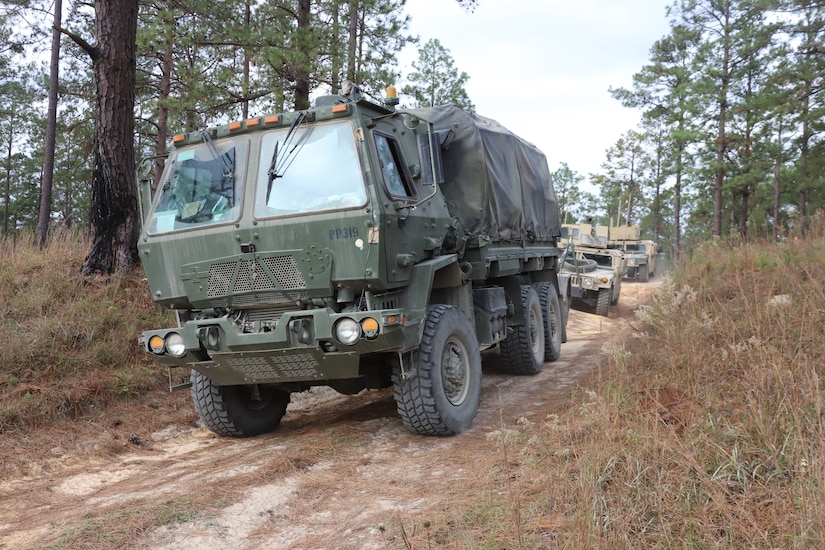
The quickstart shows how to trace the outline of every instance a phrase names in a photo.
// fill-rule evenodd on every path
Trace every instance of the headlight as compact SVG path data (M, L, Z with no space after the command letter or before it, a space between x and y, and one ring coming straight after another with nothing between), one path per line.
M178 357L182 357L186 354L186 350L183 338L180 334L172 332L166 336L165 341L166 350L173 356Z
M352 345L357 342L361 335L361 327L355 320L348 318L342 318L335 323L334 332L336 339L343 344L348 345Z
M592 278L584 278L582 283L584 287L591 288L593 287L594 282Z

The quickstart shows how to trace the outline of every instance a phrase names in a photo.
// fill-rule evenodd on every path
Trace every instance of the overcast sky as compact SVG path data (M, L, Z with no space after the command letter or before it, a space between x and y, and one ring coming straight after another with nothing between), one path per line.
M457 69L470 75L466 89L479 114L495 120L539 147L546 154L551 172L563 162L583 176L599 172L607 149L626 131L635 128L640 116L637 111L625 108L608 94L608 87L630 87L633 74L649 61L649 51L654 42L670 32L665 9L673 0L481 0L473 14L463 11L455 0L407 0L407 11L411 17L410 31L420 36L423 43L435 37L449 50ZM411 62L418 58L417 49L413 47L401 57L403 77L410 72Z

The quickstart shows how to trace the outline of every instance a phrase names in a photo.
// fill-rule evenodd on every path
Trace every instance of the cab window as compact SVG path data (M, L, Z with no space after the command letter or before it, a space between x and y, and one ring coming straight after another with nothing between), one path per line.
M158 191L158 197L148 225L148 233L163 233L234 221L239 217L242 192L242 175L246 165L247 143L245 139L235 138L200 144L180 149L172 154Z
M374 134L379 163L385 187L389 195L393 197L406 198L413 197L415 193L411 184L406 174L403 169L403 164L399 146L396 140L383 134L376 133Z

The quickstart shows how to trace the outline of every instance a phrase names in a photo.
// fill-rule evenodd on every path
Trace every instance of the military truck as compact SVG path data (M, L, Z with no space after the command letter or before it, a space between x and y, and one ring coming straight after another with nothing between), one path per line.
M620 298L622 279L625 272L625 260L621 251L587 246L577 246L571 241L565 248L565 252L562 259L563 273L570 274L571 284L571 296L574 302L579 301L594 309L596 314L607 317L611 306L618 304Z
M650 276L654 276L658 249L654 241L641 239L640 229L638 225L610 226L590 224L563 224L574 243L589 246L619 250L623 252L626 265L622 277L637 280L641 282L647 282Z
M641 282L647 282L655 273L658 248L652 240L642 240L639 225L609 227L609 238L607 242L607 247L622 250L627 258L627 278L637 280Z
M467 430L477 412L481 387L481 351L498 346L507 372L532 376L560 355L567 317L569 279L559 275L559 211L544 153L494 121L451 106L399 110L393 88L384 103L370 101L353 86L347 94L321 97L307 110L262 116L175 136L162 176L151 194L152 182L142 182L145 218L138 249L155 303L176 312L177 326L147 331L139 338L145 352L159 364L191 371L188 384L197 413L208 428L221 435L243 437L271 431L282 421L292 393L326 385L345 395L391 386L403 426L419 434L452 435Z

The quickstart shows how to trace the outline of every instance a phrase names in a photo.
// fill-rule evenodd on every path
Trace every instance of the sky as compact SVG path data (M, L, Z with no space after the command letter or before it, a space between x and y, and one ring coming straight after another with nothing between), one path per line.
M563 162L587 180L590 173L599 173L607 150L627 131L635 128L639 120L639 111L623 107L607 90L611 87L631 87L633 75L648 63L650 49L657 40L668 34L669 26L665 10L672 0L479 0L479 6L471 14L462 9L455 0L407 0L406 11L411 17L409 32L421 37L421 43L436 37L451 54L455 68L471 76L465 88L478 114L491 118L535 145L545 153L551 173ZM403 77L411 71L411 63L418 58L417 46L407 48L399 58ZM405 82L396 83L400 91Z

